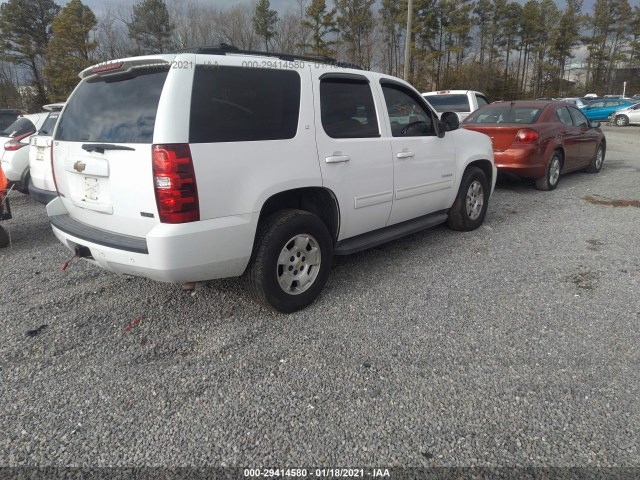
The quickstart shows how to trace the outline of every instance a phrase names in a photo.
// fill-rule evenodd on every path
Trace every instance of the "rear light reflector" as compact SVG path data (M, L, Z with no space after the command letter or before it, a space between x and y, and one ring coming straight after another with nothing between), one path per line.
M514 142L522 144L534 144L538 142L539 136L538 132L534 130L530 129L522 129L517 132Z
M152 156L154 188L160 221L164 223L185 223L200 220L196 180L189 144L166 144L152 146Z

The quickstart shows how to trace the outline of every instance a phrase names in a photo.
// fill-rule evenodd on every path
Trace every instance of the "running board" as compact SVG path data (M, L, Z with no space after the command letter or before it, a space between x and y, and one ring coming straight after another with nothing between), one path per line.
M337 242L334 248L334 255L349 255L420 231L434 226L447 221L447 210L442 210L437 212L363 234Z

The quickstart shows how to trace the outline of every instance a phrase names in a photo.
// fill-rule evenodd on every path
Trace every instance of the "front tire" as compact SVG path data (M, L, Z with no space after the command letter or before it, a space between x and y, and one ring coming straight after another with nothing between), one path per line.
M620 115L615 118L615 124L618 126L622 126L620 127L627 126L629 123L629 118L623 115Z
M470 167L464 173L458 193L457 197L448 214L447 224L451 229L461 231L471 231L477 228L483 223L487 210L490 190L485 173L479 167Z
M585 170L589 173L598 173L600 170L604 161L605 154L605 150L602 144L600 144L597 149L593 159L590 164Z
M536 180L536 186L539 190L548 191L554 190L558 186L562 165L562 157L559 151L554 151L548 163L546 172L544 177Z
M333 256L333 243L327 227L316 215L300 210L283 210L272 215L260 223L252 257L244 277L247 290L256 302L271 310L282 313L291 313L307 307L318 297L328 278Z

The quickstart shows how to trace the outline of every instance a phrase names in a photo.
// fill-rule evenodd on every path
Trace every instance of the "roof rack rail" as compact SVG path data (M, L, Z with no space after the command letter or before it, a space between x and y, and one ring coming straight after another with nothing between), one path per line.
M344 68L363 70L361 66L356 64L345 62L340 62L333 58L326 56L308 56L271 52L248 50L240 49L232 45L224 43L217 44L219 45L208 46L192 47L176 50L168 53L183 53L206 54L218 55L239 54L274 57L284 61L291 61L298 60L315 63L322 63Z

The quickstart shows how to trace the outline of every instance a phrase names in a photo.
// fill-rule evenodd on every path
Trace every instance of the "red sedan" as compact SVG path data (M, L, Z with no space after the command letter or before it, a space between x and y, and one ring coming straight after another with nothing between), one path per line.
M590 122L580 110L565 102L531 101L512 101L495 103L483 106L465 119L462 125L466 129L478 131L491 137L493 145L496 166L499 172L514 174L520 177L536 179L536 187L541 190L553 190L558 185L560 174L581 169L596 174L601 168L605 157L606 145L605 137L599 126L599 122Z

